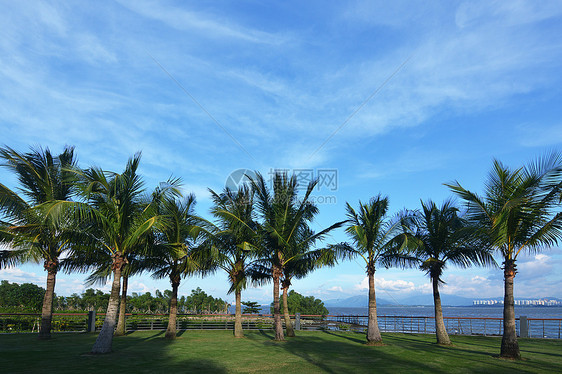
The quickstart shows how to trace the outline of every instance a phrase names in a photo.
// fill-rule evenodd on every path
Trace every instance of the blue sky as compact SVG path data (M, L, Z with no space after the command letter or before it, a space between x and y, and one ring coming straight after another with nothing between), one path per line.
M380 193L390 197L392 211L418 208L420 199L442 201L451 195L443 183L456 180L471 190L480 192L494 157L517 167L550 150L562 149L562 5L555 1L386 2L364 1L186 2L182 1L85 1L2 1L0 20L0 112L1 143L22 151L38 144L59 153L65 144L76 146L80 166L98 165L107 170L121 171L130 155L142 150L141 172L149 189L172 175L183 178L185 191L196 193L198 214L209 217L208 187L221 191L230 172L244 167L266 173L274 169L337 169L337 191L325 187L316 194L323 202L313 228L320 229L344 218L346 200L354 205ZM560 296L562 253L559 247L521 258L515 285L515 297ZM367 293L363 266L352 260L294 282L295 291L327 300ZM447 268L443 292L469 297L493 297L503 295L500 269L460 269ZM378 295L389 299L430 292L429 281L418 270L380 269L376 274ZM225 276L219 273L215 277L184 279L179 293L186 294L198 286L209 293L232 301ZM43 266L27 265L0 271L0 278L19 282L30 281L45 286ZM83 290L84 275L59 275L56 292L65 295ZM168 282L144 276L132 279L130 291L142 292L168 288ZM271 300L271 286L246 290L242 298L263 302ZM0 169L1 182L15 187L13 176ZM346 240L342 230L331 235L330 242Z

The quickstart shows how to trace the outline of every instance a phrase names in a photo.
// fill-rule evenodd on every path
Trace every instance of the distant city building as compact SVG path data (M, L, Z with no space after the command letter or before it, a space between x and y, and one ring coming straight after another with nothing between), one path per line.
M562 301L557 300L553 299L533 299L529 300L514 300L514 305L527 306L562 306ZM479 300L473 300L473 305L504 305L504 300L486 299L481 299Z

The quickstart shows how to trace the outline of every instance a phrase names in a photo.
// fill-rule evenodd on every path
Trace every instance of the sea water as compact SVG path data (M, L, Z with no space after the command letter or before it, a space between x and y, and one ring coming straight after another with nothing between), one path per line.
M503 307L499 306L443 306L443 315L447 317L482 317L503 318ZM384 316L432 317L434 316L434 306L389 306L383 305L377 307L377 315ZM515 306L515 313L516 317L523 316L530 318L562 318L562 307L522 306ZM338 307L328 307L330 315L368 315L368 307L356 307L352 308Z

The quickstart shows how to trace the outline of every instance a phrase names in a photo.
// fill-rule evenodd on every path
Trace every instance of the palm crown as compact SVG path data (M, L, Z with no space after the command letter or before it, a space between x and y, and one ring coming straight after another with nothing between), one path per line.
M408 264L410 259L404 250L409 244L407 236L403 235L403 219L399 215L390 219L386 219L388 208L388 198L378 195L367 203L359 203L359 208L357 212L348 202L346 206L347 212L347 223L346 232L354 245L339 245L333 246L340 250L343 256L351 258L359 255L365 262L369 271L375 272L376 263L389 267L397 264L404 266Z
M62 252L70 248L68 238L69 221L67 216L57 224L46 216L41 208L44 204L57 200L69 200L74 192L73 184L69 181L69 173L66 169L74 166L76 162L73 147L68 147L59 155L54 158L49 149L33 149L25 154L21 154L10 148L0 149L0 156L5 162L3 166L11 169L17 176L20 186L19 191L22 197L4 185L0 183L0 212L5 217L3 222L5 239L11 243L14 250L2 252L2 262L6 265L11 265L22 262L31 261L38 262L42 260L56 265Z
M496 160L490 173L486 185L484 198L461 187L459 183L448 185L453 191L467 202L467 218L480 227L482 233L507 261L515 260L522 250L535 250L552 245L562 238L562 213L556 211L556 204L560 196L560 180L562 176L562 168L558 154L552 154L539 160L535 163L523 168L512 170Z
M431 278L435 278L442 282L441 275L449 262L463 268L469 267L473 264L482 265L491 265L495 263L487 247L474 236L474 230L468 226L468 222L458 215L458 210L449 199L439 207L432 201L422 202L422 211L413 215L413 228L410 232L418 243L413 254L421 263L420 268L425 271Z

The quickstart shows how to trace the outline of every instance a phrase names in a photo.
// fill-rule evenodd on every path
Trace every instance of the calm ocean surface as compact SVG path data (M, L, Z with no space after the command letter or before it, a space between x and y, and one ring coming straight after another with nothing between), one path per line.
M464 306L454 307L446 306L442 308L444 316L449 317L493 317L502 318L503 307L471 306ZM434 314L433 306L379 306L376 313L380 316L401 316L432 317ZM545 307L515 306L515 313L516 317L523 316L530 318L558 318L562 319L562 307ZM339 307L327 307L331 315L353 315L366 316L368 313L368 308L355 307L351 308ZM263 306L261 314L270 314L269 306ZM229 312L234 314L234 306L230 307Z
M503 307L470 306L462 307L450 307L446 306L442 308L444 316L449 317L502 317ZM381 306L376 308L378 316L434 316L434 311L433 306L402 306L398 307L386 306ZM523 316L530 318L562 318L562 307L543 307L515 306L515 313L516 317ZM331 315L368 315L368 308L355 308L327 307Z

